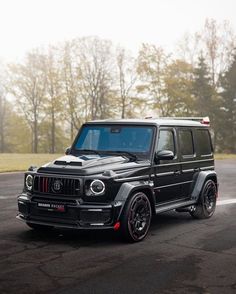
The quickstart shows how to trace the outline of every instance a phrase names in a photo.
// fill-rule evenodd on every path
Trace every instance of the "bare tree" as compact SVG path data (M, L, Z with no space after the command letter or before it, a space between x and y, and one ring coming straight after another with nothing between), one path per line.
M80 61L78 57L78 53L75 47L75 41L71 42L66 42L62 48L61 59L61 72L62 88L64 100L65 114L65 119L69 122L70 128L70 141L72 142L74 136L74 132L78 130L80 126L88 117L88 101L83 93L81 77L79 67Z
M46 81L44 69L45 67L45 59L44 55L37 50L27 54L24 64L11 64L9 67L9 71L11 79L10 84L9 90L15 97L17 105L24 114L26 120L31 129L32 133L32 151L37 154L38 150L39 125L42 118L42 111L43 101L45 97Z
M112 54L112 45L110 41L105 40L94 37L89 37L75 40L77 55L79 61L78 66L78 72L82 82L83 92L89 102L91 119L95 119L99 118L102 119L108 116L111 110L109 106L109 99L112 95L112 91L114 67L114 62Z
M46 97L44 105L44 111L49 114L50 120L50 152L55 153L56 129L56 118L58 118L60 113L62 110L62 83L60 77L60 69L58 55L58 50L54 47L49 47L48 52L45 57L45 67L46 87Z
M0 152L5 152L5 132L6 114L6 99L3 90L1 88L1 84L0 87Z
M121 105L121 118L125 118L126 116L126 110L130 103L130 95L135 83L137 79L137 75L136 68L135 59L130 56L129 56L124 48L118 48L116 57L117 61L118 74L120 103Z

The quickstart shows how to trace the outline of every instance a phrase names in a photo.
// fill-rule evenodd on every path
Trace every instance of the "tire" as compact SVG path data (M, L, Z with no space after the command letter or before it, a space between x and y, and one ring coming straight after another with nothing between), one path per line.
M122 214L121 223L121 232L122 236L126 241L133 242L138 242L143 240L146 236L149 230L152 214L151 206L150 202L148 198L145 193L139 192L132 195L132 196L128 201L126 205Z
M204 184L202 189L198 203L194 206L191 207L190 214L193 218L200 219L205 219L209 218L214 214L216 206L217 192L217 188L215 182L212 180L207 180Z
M26 224L32 229L39 231L48 231L54 228L51 226L43 225L35 224L27 222Z

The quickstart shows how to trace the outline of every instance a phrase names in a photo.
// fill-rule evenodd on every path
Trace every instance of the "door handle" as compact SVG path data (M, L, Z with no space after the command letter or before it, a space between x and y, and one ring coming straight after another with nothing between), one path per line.
M174 175L180 175L181 174L180 170L176 170L175 172L174 170Z

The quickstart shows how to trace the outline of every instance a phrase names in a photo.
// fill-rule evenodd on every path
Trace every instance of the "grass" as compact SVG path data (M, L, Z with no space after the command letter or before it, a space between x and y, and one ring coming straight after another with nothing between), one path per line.
M0 173L3 172L26 171L31 165L39 166L57 158L62 155L60 154L5 154L1 154L0 152ZM215 159L219 160L226 159L236 159L236 154L215 154Z
M219 160L226 159L236 159L236 154L228 154L222 153L218 153L216 154L215 155L215 159Z
M13 154L5 153L1 154L0 152L0 172L26 171L31 165L39 166L57 158L62 155L60 154Z

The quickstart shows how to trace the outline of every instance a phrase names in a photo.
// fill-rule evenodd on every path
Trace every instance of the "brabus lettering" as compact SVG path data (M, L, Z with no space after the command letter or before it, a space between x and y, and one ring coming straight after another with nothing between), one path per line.
M38 203L39 208L40 207L43 207L50 208L50 204L44 203Z

